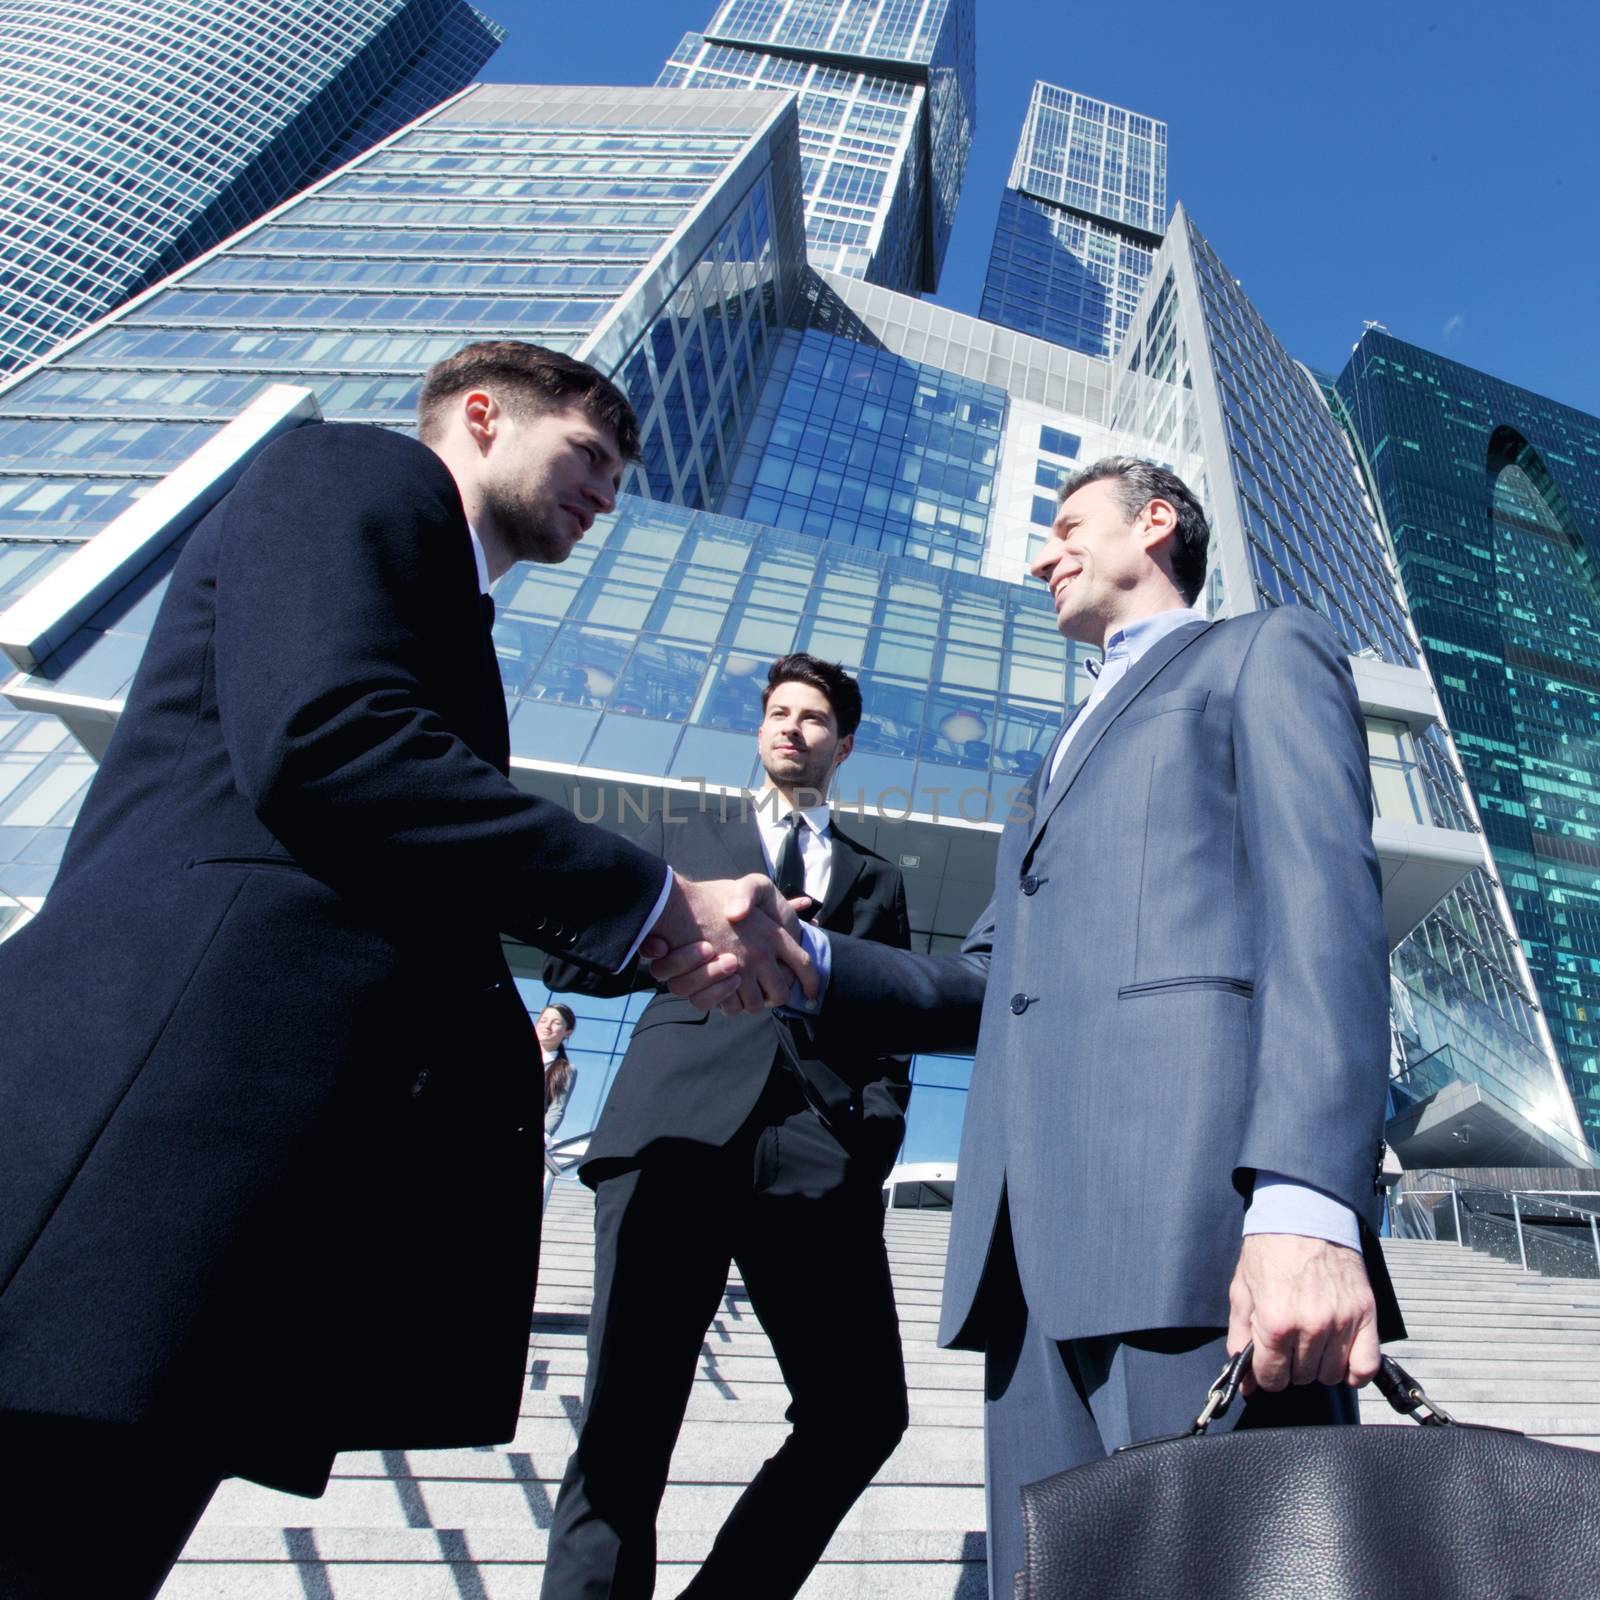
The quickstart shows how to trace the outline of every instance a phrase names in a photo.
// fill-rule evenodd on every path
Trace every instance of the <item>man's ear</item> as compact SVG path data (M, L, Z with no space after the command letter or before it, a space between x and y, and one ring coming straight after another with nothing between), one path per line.
M1141 513L1139 532L1142 544L1152 555L1156 554L1163 541L1168 541L1165 548L1170 552L1170 542L1177 532L1178 524L1178 514L1176 508L1167 500L1157 497L1148 502Z
M461 415L468 435L481 451L487 448L499 431L502 413L493 395L483 389L470 389L460 399Z
M854 745L854 733L843 737L840 741L834 765L835 771L850 754Z

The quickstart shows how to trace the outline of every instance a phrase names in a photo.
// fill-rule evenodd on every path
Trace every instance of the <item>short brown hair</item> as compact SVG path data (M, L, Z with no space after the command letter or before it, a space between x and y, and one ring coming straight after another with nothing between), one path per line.
M624 461L639 459L639 426L634 412L624 393L594 367L557 351L520 341L500 340L473 343L434 364L425 372L417 406L419 436L425 441L437 433L445 403L468 389L479 388L495 391L502 407L535 414L578 402L591 420L610 428Z

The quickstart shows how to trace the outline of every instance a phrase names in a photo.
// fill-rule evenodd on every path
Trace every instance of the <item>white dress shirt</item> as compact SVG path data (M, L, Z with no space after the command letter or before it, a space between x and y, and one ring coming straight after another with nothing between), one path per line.
M469 522L468 530L479 580L480 594L489 595L491 590L491 581L485 552L476 531Z
M831 883L831 809L826 803L798 811L802 821L797 840L803 868L805 892L820 910ZM754 810L768 875L774 875L778 857L789 830L788 818L792 809L775 788L768 786L756 798Z

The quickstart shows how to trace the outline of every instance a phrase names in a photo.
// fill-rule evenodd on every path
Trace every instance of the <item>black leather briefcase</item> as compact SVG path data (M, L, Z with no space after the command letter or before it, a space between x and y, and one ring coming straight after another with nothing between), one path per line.
M1600 1454L1538 1442L1517 1432L1460 1423L1432 1403L1401 1366L1385 1356L1376 1384L1395 1409L1423 1425L1260 1429L1204 1437L1206 1426L1232 1404L1249 1349L1225 1366L1189 1433L1136 1445L1022 1488L1026 1567L1015 1579L1016 1600L1349 1600L1595 1600L1600 1594Z

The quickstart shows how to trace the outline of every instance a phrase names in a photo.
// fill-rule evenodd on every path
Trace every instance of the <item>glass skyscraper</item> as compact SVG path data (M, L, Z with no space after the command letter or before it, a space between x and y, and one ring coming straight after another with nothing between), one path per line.
M1590 1144L1600 1149L1600 420L1372 329L1364 333L1336 385L1387 514L1413 615L1445 706L1543 1006Z
M1099 356L1114 355L1131 320L1167 223L1167 124L1040 81L1034 87L1007 186L1003 192L982 299L983 318Z
M757 88L797 92L810 264L914 294L937 287L976 122L974 0L725 0L703 33L686 34L657 81L662 86Z
M1054 513L1054 489L1082 449L1105 454L1110 390L1107 365L1063 348L833 273L812 279L810 325L786 330L723 509L750 519L968 572L1019 579Z
M462 0L337 0L330 4L236 0L0 0L0 373L28 362L468 84L504 37L504 30Z
M1346 428L1340 393L1290 359L1181 208L1160 244L1114 361L806 261L806 97L695 89L532 89L476 88L293 200L0 388L0 584L30 599L0 631L21 672L4 687L17 713L0 719L0 895L0 923L14 924L45 891L80 795L135 669L161 587L162 562L34 649L14 631L45 578L276 380L314 389L327 416L407 428L422 367L472 338L501 334L559 344L617 376L641 413L643 449L616 515L601 520L564 567L515 569L497 585L496 644L507 694L515 780L612 826L642 821L640 808L711 803L757 778L754 739L764 665L789 649L812 649L861 675L866 714L837 796L846 830L902 867L917 947L953 949L989 896L999 827L1072 702L1088 690L1082 651L1061 641L1047 593L1025 577L1073 467L1116 452L1169 463L1201 493L1216 530L1204 606L1213 616L1296 602L1324 612L1351 653L1368 726L1393 973L1393 1132L1410 1166L1489 1158L1543 1164L1587 1158L1530 972L1406 604L1368 454ZM969 1061L918 1057L905 1160L953 1161ZM574 1130L592 1126L640 1002L581 1000ZM801 25L798 6L719 13L748 61L793 63L805 40L778 47L760 30ZM538 952L512 953L528 1005L544 1003Z
M795 113L787 98L727 93L482 86L442 107L52 353L44 363L0 386L0 605L16 598L147 492L273 381L312 386L327 417L409 429L424 367L476 337L521 337L579 353L625 382L641 418L645 461L630 471L629 487L694 507L716 501L799 291L804 258ZM44 895L93 764L53 716L0 715L0 889L26 904ZM505 627L507 682L541 655L538 627L522 627ZM102 700L125 681L107 662L81 667L80 693ZM577 636L603 654L612 635ZM130 671L137 649L118 646Z

